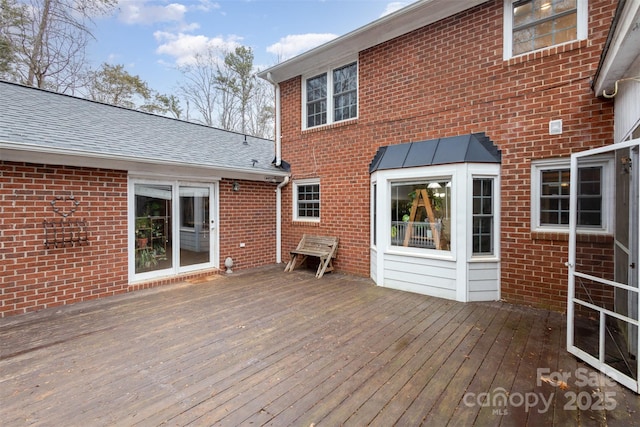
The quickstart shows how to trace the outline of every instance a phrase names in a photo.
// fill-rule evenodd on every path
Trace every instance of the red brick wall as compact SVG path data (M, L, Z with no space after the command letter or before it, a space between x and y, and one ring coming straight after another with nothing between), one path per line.
M0 163L0 317L8 316L192 279L198 279L213 274L215 270L207 270L128 285L127 236L127 172L110 170L4 162ZM220 267L228 255L235 260L235 269L241 269L275 262L275 184L240 181L240 192L231 191L231 181L222 180L220 187ZM51 203L56 197L71 197L80 202L70 219L85 219L87 223L88 244L71 246L46 248L43 221L58 220L63 218L54 212ZM56 207L70 210L70 202L56 201ZM245 248L240 248L239 243L245 243Z
M0 168L2 173L0 179L0 254L2 261L0 268L0 317L127 292L127 173L118 171L2 162ZM80 202L70 219L85 219L87 223L88 244L47 249L44 244L45 236L43 221L58 220L63 218L54 212L51 203L56 197L67 197L72 195ZM56 206L63 210L70 210L70 202L57 201Z
M613 131L613 103L596 99L590 87L615 9L615 2L596 0L589 1L589 39L504 61L502 57L502 38L503 0L496 0L361 52L359 56L359 116L357 120L315 130L301 131L301 77L282 83L282 157L292 164L292 179L321 178L321 224L312 226L291 222L291 185L284 190L283 253L295 245L303 233L312 231L341 237L336 268L364 276L369 275L369 163L380 146L484 131L502 151L502 295L507 301L563 310L566 304L567 246L562 235L534 235L530 229L530 161L536 159L566 156L585 149L612 143ZM548 135L548 122L555 119L563 119L563 135Z
M233 180L221 180L220 185L220 268L224 270L224 262L227 257L231 257L234 262L233 270L247 268L269 264L275 262L276 240L276 202L275 184L246 181L238 181L239 191L232 191ZM244 247L239 246L244 242Z

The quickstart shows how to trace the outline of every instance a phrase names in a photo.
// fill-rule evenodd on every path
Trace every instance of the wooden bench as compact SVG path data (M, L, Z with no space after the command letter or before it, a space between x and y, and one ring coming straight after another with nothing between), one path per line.
M316 274L316 278L321 278L325 272L333 271L332 259L337 256L338 238L334 237L330 237L316 236L304 234L295 250L290 251L291 258L284 270L286 272L290 272L294 270L296 266L300 265L310 256L319 258L320 262Z

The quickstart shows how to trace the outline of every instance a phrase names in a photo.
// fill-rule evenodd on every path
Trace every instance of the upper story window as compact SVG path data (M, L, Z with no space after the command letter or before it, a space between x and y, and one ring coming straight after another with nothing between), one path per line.
M350 119L357 117L357 107L358 101L357 90L358 84L357 61L347 65L332 69L324 73L316 75L305 80L304 86L305 118L304 122L306 128L319 126Z
M537 231L568 231L570 215L570 169L568 161L543 161L533 163L532 178L532 228ZM602 159L588 162L578 168L577 221L577 226L581 232L588 231L607 232L611 229L608 199L604 189L608 187L612 168L611 161Z
M504 39L504 58L507 59L511 57L577 40L587 39L587 14L588 0L505 0Z

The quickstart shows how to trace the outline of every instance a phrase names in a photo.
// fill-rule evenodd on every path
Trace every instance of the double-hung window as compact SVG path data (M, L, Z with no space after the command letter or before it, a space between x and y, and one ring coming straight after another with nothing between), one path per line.
M494 218L493 195L493 184L494 180L491 178L477 178L473 180L472 230L472 253L475 255L492 255L494 252Z
M294 200L293 207L294 210L293 215L294 220L301 221L305 221L318 222L320 219L320 182L316 179L309 180L302 180L294 182L293 189L293 196Z
M584 0L505 0L504 13L504 58L507 59L511 57L577 40L587 39L587 12L588 2Z
M304 123L306 128L310 128L356 118L358 103L358 74L357 61L346 65L332 69L304 80Z
M537 231L568 231L570 216L570 169L568 161L561 161L555 160L534 162L532 168L532 230ZM611 180L610 173L612 169L610 160L599 160L580 165L578 170L577 219L577 225L580 231L607 232L611 229L608 206L609 200L605 190Z

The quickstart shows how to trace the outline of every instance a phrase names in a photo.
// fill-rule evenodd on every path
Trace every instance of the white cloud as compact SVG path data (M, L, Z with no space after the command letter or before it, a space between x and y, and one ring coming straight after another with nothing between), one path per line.
M221 36L211 38L203 35L194 35L182 33L174 33L159 31L155 31L154 36L159 45L155 53L173 57L176 65L181 66L193 64L197 54L204 54L210 49L225 51L231 51L240 45L241 38L237 36L228 36L226 39Z
M327 33L321 34L311 33L310 34L290 35L283 37L277 42L267 47L267 52L274 54L278 57L279 61L283 61L296 55L309 50L320 45L336 38L338 35Z
M194 7L198 10L206 12L210 11L214 9L219 9L221 8L220 4L216 2L212 2L209 0L199 0L199 4Z
M182 22L187 9L185 5L178 3L173 3L162 6L151 4L147 4L146 0L134 1L120 1L119 8L120 12L118 16L119 20L127 24L152 24L162 22Z

